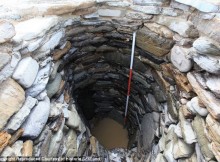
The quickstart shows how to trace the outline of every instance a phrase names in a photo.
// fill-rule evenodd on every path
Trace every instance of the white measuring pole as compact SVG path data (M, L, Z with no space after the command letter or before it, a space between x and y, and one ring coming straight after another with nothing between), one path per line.
M125 112L124 116L125 114L124 120L124 124L126 124L127 116L128 106L130 94L131 85L132 73L133 64L134 56L135 44L136 32L137 31L133 32L132 48L131 54L130 69L129 74L128 87L127 94L126 105Z

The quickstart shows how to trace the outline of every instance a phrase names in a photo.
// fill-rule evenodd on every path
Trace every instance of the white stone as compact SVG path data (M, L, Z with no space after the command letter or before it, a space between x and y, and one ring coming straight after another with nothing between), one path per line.
M31 97L35 97L39 94L44 90L45 90L46 86L48 82L51 68L51 63L48 63L44 68L40 69L34 82L32 86L26 90L26 95L33 96Z
M139 5L144 6L145 5L149 6L153 5L153 6L157 5L161 5L166 2L168 1L166 0L133 0L133 3Z
M79 129L81 121L81 120L76 109L74 104L70 105L70 111L68 111L69 113L69 118L66 122L66 125L74 129Z
M28 137L32 139L36 138L40 134L44 127L48 119L50 111L50 100L47 96L44 101L40 101L37 106L34 107L24 124L23 123L22 128L24 128L24 132L22 136L24 137Z
M182 138L182 131L181 130L180 123L178 123L174 129L174 131L179 138Z
M54 80L48 82L47 87L46 85L47 94L49 98L53 97L57 92L59 90L62 79L61 75L59 74L61 73L57 73L57 74Z
M10 23L5 21L1 21L0 24L0 43L3 43L9 41L16 33L15 34L15 29L13 25Z
M13 74L12 77L14 79L21 85L26 88L29 88L33 83L36 77L38 72L39 66L37 62L38 61L36 61L30 57L26 57L20 61Z
M12 57L11 62L4 67L0 72L0 83L1 83L8 78L13 74L14 70L16 67L21 58L21 56L19 52L14 52L12 55Z
M174 129L170 129L168 132L166 139L166 144L165 148L164 153L163 152L165 158L166 158L168 162L177 162L174 158L173 152L173 148L176 140L177 140L175 136L175 134L173 130Z
M7 124L5 129L11 132L12 131L16 131L22 124L26 119L30 113L31 109L34 107L37 102L37 99L33 98L29 96L28 96L25 101L21 109L13 116L12 116L10 120Z
M36 99L40 101L44 100L47 96L47 92L48 91L44 90L37 96L36 95Z
M191 106L194 110L195 112L201 116L205 116L204 117L208 115L208 110L204 107L199 106L199 98L197 97L195 97L191 99Z
M156 162L166 162L168 161L164 158L163 154L159 153L156 158L155 161Z
M0 155L2 157L11 157L15 156L15 152L14 151L10 146L6 146ZM5 161L6 161L6 160L5 159Z
M121 10L106 9L99 9L98 12L99 16L110 17L120 17L125 15L125 11Z
M175 159L190 157L193 153L194 151L194 146L192 145L186 144L182 139L178 139L174 145L173 150L173 154Z
M178 46L174 46L171 50L171 61L174 66L178 69L179 69L180 72L187 72L191 69L193 65L191 59L188 58L189 56L188 57L190 50L189 48L186 48Z
M59 150L62 138L63 138L63 127L65 122L65 118L64 120L58 131L52 136L48 152L48 157L57 157L57 154Z
M196 138L196 137L191 124L187 119L185 119L180 109L179 114L180 124L182 135L184 140L187 144L191 144L197 141Z
M16 42L20 42L24 40L30 40L35 38L44 36L48 30L49 30L58 23L58 17L56 16L49 16L47 17L38 17L21 22L15 25L15 29L16 33L15 37L12 39Z
M15 142L12 146L12 148L15 153L15 155L21 157L22 155L22 151L21 153L23 146L23 141L19 140Z
M194 38L199 36L198 30L194 27L193 23L182 18L166 16L160 16L156 18L155 21L160 24L163 25L167 26L167 27L176 32L180 35L184 37L190 37Z
M69 105L60 103L54 102L52 102L50 106L51 108L50 109L50 113L49 117L54 117L58 116L62 113L64 109L68 107L68 106Z
M211 72L209 73L219 74L220 72L220 56L203 55L196 54L198 55L194 55L193 58L193 60L203 69L206 71Z
M160 7L156 6L144 6L134 5L129 6L135 11L144 12L142 13L149 14L156 14L156 15L161 13L161 9L162 10Z
M11 56L7 53L0 53L0 71L10 60Z
M131 5L131 3L125 0L124 1L116 2L107 2L108 7L109 6L116 7L127 7Z
M211 0L207 0L203 1L199 0L174 0L176 1L183 4L189 5L196 8L197 9L203 12L217 12L219 11L219 7L220 3L219 1Z
M213 92L218 95L220 95L220 77L215 75L210 75L212 76L209 76L205 78L206 80L206 84L209 89Z
M220 55L220 45L212 40L206 37L202 37L198 38L198 39L194 41L193 46L197 51L198 53L203 54L218 55Z

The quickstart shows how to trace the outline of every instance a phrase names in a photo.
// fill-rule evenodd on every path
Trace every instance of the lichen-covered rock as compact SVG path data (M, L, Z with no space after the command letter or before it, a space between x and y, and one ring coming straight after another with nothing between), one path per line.
M47 96L44 101L40 101L37 106L34 107L27 119L21 127L24 129L23 137L28 137L32 139L36 138L40 134L46 123L49 116L50 108L50 100Z
M189 57L190 48L186 48L178 46L174 46L171 50L171 61L174 66L178 69L179 69L180 72L187 72L191 69L193 65L192 61Z
M7 124L5 129L11 132L12 130L12 132L17 130L22 124L28 116L31 110L35 105L37 103L37 99L33 98L29 96L28 96L25 101L23 105L19 111L12 117L11 118Z
M12 79L9 78L9 79L3 82L0 86L0 114L1 118L0 123L0 131L7 123L7 122L13 114L17 112L21 107L25 99L25 95L24 91L21 86Z
M37 75L39 67L38 63L33 59L31 57L27 57L23 59L19 62L19 63L14 72L12 76L17 82L23 86L23 87L28 88L32 85Z
M14 26L10 23L5 21L1 21L0 24L0 43L3 43L8 41L16 34Z

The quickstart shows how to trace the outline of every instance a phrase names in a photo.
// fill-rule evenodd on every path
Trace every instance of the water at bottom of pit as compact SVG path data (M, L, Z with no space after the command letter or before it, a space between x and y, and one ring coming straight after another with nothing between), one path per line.
M122 148L127 148L129 139L128 137L128 133L127 129L122 126L121 124L110 118L104 118L102 119L97 121L92 124L94 124L91 130L92 135L95 136L100 143L101 144L107 149Z

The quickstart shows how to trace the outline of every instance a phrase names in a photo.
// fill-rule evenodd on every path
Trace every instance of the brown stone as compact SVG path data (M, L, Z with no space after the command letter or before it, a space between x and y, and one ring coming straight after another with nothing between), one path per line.
M164 92L168 92L169 90L170 85L163 77L161 72L160 71L152 70L152 73L157 82L160 86Z
M198 96L199 98L203 103L206 107L207 109L214 118L214 119L219 120L220 120L220 110L219 106L220 104L220 100L213 95L215 94L212 94L212 93L208 91L203 89L202 87L191 72L190 71L187 75L187 77L189 81L193 88L193 89Z
M162 25L160 25L156 23L144 23L144 27L145 26L151 30L152 31L158 34L160 35L158 36L164 37L169 39L173 39L174 33L168 28Z
M96 142L96 138L93 136L90 137L90 142L92 155L98 154L97 153L97 151L96 146L97 146Z
M12 136L5 131L1 131L3 132L0 132L0 154L3 150L8 144L11 137Z
M22 128L20 129L19 130L14 133L16 134L13 134L8 144L10 146L11 146L16 142L19 137L21 137L24 131L24 129Z
M170 50L172 47L174 43L174 41L170 39L168 39L164 37L159 36L158 34L153 32L147 28L145 27L141 28L143 29L138 30L137 35L137 46L144 50L153 54L160 57L165 55L170 52Z
M22 152L22 156L27 157L31 157L33 154L33 141L32 140L28 140L24 142L23 145Z
M193 119L194 117L194 115L188 110L186 105L181 106L183 107L183 114L186 120L187 119Z
M153 68L158 71L161 71L162 70L160 65L156 64L148 59L141 56L138 56L138 58L141 62L145 63Z
M211 144L211 148L213 152L215 157L217 160L218 161L220 161L220 144L216 142L212 142Z
M68 41L67 40L66 44L63 49L54 50L56 51L53 53L53 58L55 61L60 59L63 55L67 53L71 47L71 43Z
M70 101L70 96L68 91L66 89L64 92L64 99L66 103L69 103Z
M220 123L214 119L213 119L211 115L208 115L206 118L206 126L209 136L210 137L212 141L216 141L216 142L220 143Z
M0 131L7 123L7 122L13 114L17 112L21 107L25 99L25 93L21 86L16 82L13 79L9 78L9 79L3 82L0 86L0 114L1 118L0 123Z
M192 91L192 87L189 83L189 82L186 76L178 70L174 68L172 64L162 64L161 66L163 70L163 74L164 73L169 76L176 81L176 83L180 89L181 89L189 93L190 92Z
M65 87L65 81L63 79L60 84L59 89L56 93L56 96L59 96L61 94Z

